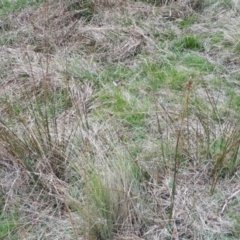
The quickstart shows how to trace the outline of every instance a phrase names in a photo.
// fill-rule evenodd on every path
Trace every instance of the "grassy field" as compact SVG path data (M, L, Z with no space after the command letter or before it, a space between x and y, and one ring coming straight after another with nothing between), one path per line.
M127 240L240 239L240 123L240 2L232 0L133 1L77 0L2 0L0 5L0 239L17 240L69 240Z

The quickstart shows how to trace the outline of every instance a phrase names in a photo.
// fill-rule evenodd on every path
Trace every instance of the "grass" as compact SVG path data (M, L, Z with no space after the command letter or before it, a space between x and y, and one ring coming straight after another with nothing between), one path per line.
M3 212L2 207L4 206L1 206L0 219L0 238L3 239L13 239L11 240L17 239L14 235L16 234L14 234L17 229L18 225L18 221L16 213L11 213L7 215L4 213Z
M184 50L182 49L191 50L196 50L201 51L203 50L203 46L199 40L200 39L195 36L188 36L184 37L175 43L173 47L179 50Z
M0 19L9 25L0 29L1 57L0 72L0 239L87 239L91 240L134 239L239 239L239 195L221 212L222 205L239 187L239 118L238 49L239 21L234 9L225 4L220 5L211 1L205 1L201 9L197 7L197 1L190 3L197 13L189 9L185 12L181 5L162 6L163 2L130 1L126 3L82 1L79 5L69 0L64 2L52 0L48 3L28 1L2 2ZM170 8L172 12L181 11L183 21L175 17L164 17Z
M186 28L192 25L196 22L196 19L193 17L188 17L184 19L179 23L180 28Z
M40 3L44 1L40 0L18 0L14 1L6 0L2 0L0 4L0 15L6 15L10 14L14 12L18 12L22 10L27 7L31 6L35 6Z
M183 57L182 62L182 64L187 67L191 69L191 68L202 73L209 73L214 72L217 67L212 64L205 59L201 57L194 54L187 54Z

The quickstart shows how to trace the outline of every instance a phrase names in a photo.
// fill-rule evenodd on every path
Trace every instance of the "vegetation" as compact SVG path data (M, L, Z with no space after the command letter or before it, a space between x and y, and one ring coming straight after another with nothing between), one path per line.
M240 199L239 179L240 175L239 76L239 54L240 18L234 1L191 0L186 4L173 1L92 1L88 0L12 1L5 0L0 3L0 51L1 55L0 70L0 239L87 239L91 240L152 239L240 239L239 203Z

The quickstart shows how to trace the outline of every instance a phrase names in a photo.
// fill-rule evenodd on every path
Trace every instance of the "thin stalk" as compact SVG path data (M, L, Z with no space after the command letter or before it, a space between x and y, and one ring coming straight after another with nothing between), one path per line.
M175 201L176 189L177 184L178 172L180 164L179 151L180 142L182 134L182 131L184 123L184 119L188 109L190 95L193 81L191 77L190 78L187 84L186 85L186 89L187 91L184 104L182 113L181 117L181 121L179 129L177 135L177 140L175 150L174 163L174 167L173 184L171 198L170 210L169 217L169 221L171 221L173 217L174 205Z

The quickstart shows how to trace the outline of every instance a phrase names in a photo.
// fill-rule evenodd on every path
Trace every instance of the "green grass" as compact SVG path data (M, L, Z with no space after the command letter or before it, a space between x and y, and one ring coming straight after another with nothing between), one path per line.
M232 107L230 108L236 110L234 111L239 111L240 107L240 98L238 94L230 89L227 93L228 99L228 104Z
M238 53L240 53L240 42L237 42L236 46L235 44L235 51Z
M113 114L115 117L124 122L128 125L134 127L143 126L145 122L145 116L147 112L148 107L148 103L146 100L142 102L141 103L137 96L131 95L129 91L124 91L124 88L112 87L112 89L107 89L98 96L97 101L100 103L102 107L100 111L104 109L106 109L109 114ZM97 112L98 115L99 111L99 110Z
M7 15L16 12L18 12L29 6L36 6L43 2L45 0L18 0L14 1L4 0L0 2L0 16L3 15Z
M10 35L6 34L2 36L0 40L0 46L8 45L12 45L17 42L17 37L13 35L9 34Z
M202 43L199 39L199 37L192 35L193 36L189 35L191 36L185 36L183 37L179 40L174 43L173 48L175 48L180 51L184 50L188 50L203 51L204 49L204 47Z
M189 71L185 69L180 69L179 66L169 65L164 65L160 64L150 63L151 64L144 65L142 69L144 75L145 72L147 79L148 77L148 84L151 90L157 90L165 87L169 87L170 89L177 90L183 90L184 86L187 82L190 76L195 76L194 72Z
M196 18L192 17L189 17L184 19L179 23L179 27L182 28L186 28L192 25L196 22Z
M113 202L111 199L111 189L107 189L104 185L100 176L95 172L94 172L89 175L88 185L89 183L89 192L87 193L91 202L89 203L97 209L95 209L95 213L100 219L103 223L92 223L93 225L90 229L90 231L94 236L99 237L102 239L112 239L113 236L112 236L114 225L117 221L116 210L114 209Z
M240 218L237 216L235 216L236 222L234 226L233 233L234 237L239 238L240 236ZM238 202L237 204L239 204Z
M187 67L192 69L201 73L210 73L214 72L217 67L213 64L211 63L207 60L197 55L188 53L184 56L180 62L182 64Z
M14 237L14 233L16 230L18 225L16 219L14 218L12 218L11 214L4 213L0 212L0 239L4 239L15 240L18 238L16 237Z
M207 36L205 37L209 37L211 39L211 43L214 45L220 43L221 44L222 43L224 39L224 35L223 32L217 32L219 33L215 33L210 36L211 37Z

